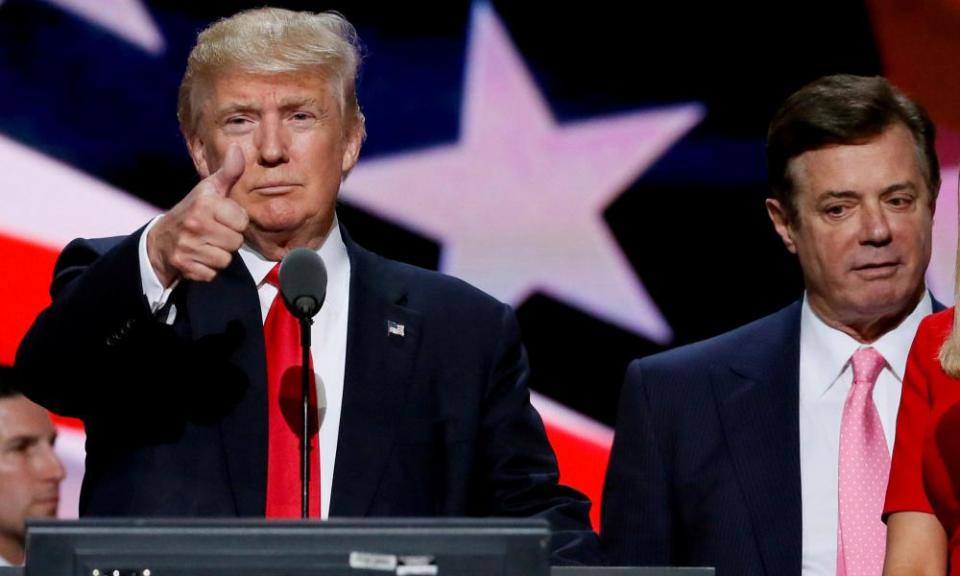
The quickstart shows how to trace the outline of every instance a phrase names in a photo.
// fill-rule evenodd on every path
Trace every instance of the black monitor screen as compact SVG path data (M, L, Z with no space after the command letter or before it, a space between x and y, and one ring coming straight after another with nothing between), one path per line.
M296 522L253 520L135 520L104 519L73 521L32 521L28 524L26 576L390 576L549 576L549 529L547 523L534 520L473 519L415 520L334 520L322 522Z

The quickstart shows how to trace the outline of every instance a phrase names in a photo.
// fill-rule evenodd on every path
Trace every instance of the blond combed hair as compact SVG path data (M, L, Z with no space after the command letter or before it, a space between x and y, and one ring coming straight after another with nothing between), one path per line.
M951 376L955 378L960 378L960 315L957 311L960 306L960 238L958 238L958 247L956 265L956 273L954 303L954 318L952 330L940 350L939 355L939 361L944 371ZM958 196L960 196L960 183L958 183Z
M188 139L196 133L202 113L201 103L204 93L218 75L228 73L280 74L315 73L326 79L340 107L340 113L346 127L357 129L364 135L364 118L357 99L356 82L361 59L359 42L355 28L340 14L332 11L320 13L298 12L277 8L260 8L243 11L218 21L201 32L189 56L186 70L179 91L177 115L182 133Z

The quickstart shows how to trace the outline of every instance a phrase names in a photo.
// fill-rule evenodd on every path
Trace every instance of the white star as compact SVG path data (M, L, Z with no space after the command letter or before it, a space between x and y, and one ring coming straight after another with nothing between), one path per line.
M953 189L958 179L958 166L944 166L941 175L942 185L938 196L933 229L933 240L931 260L926 275L927 286L938 300L948 306L954 302L955 284L955 267L957 252L958 224L958 200L956 191Z
M482 2L473 7L460 141L454 145L360 162L343 187L344 199L384 218L395 220L443 244L441 268L516 306L538 291L578 307L598 317L661 343L669 342L672 331L637 278L603 220L603 210L678 139L698 123L704 113L701 105L691 104L558 126L492 8Z
M46 0L47 2L81 17L101 27L152 54L160 54L165 48L165 41L149 13L140 0Z
M74 238L128 234L141 226L158 213L157 209L135 197L112 187L68 165L44 155L15 141L0 135L0 189L16 191L15 198L6 202L0 213L0 234L7 234L58 250Z

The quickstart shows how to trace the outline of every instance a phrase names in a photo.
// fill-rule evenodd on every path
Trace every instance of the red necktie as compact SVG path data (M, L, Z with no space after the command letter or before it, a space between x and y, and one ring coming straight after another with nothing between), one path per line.
M300 329L299 322L286 307L282 295L278 293L269 310L264 326L268 389L268 452L266 518L299 518L301 514L300 438L302 433L301 364ZM310 367L309 413L310 445L309 461L310 465L309 516L318 519L320 507L320 483L318 441L318 420L315 379L311 360ZM279 263L266 276L266 282L279 288Z

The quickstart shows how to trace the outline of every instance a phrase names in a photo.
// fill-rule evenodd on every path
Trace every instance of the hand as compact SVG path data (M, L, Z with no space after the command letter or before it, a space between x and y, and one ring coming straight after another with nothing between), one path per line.
M178 278L208 282L213 280L219 271L227 267L243 242L243 234L249 223L248 213L230 195L232 188L244 173L245 163L243 153L238 145L232 144L227 151L222 164L217 171L199 182L185 198L160 218L150 231L147 240L147 253L152 266L162 284L167 288Z

